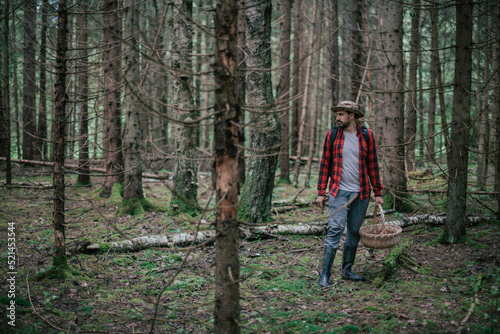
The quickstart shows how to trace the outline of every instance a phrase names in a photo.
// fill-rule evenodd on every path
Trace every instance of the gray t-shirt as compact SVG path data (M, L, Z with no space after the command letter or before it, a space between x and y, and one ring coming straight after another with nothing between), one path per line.
M346 191L353 192L360 192L359 160L359 140L356 133L351 133L343 132L344 136L344 144L342 152L342 169L340 182L339 189Z

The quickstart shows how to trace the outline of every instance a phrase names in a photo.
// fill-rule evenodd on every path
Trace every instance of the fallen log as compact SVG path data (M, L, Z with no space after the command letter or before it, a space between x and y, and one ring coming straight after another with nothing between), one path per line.
M171 235L162 235L144 236L120 241L108 242L103 242L77 241L67 247L74 253L93 253L110 251L119 252L135 252L149 248L166 248L179 250L179 247L190 247L201 244L206 245L213 243L215 236L215 231L211 230L198 232L197 234L191 233L182 233ZM249 227L240 227L240 237L244 240L249 241L276 238L282 235L303 235L320 236L325 234L327 229L327 221L318 221L318 222L291 224L271 224L263 226ZM398 220L390 221L385 223L405 227L416 224L437 225L444 225L446 218L445 216L419 215L420 216L409 217ZM466 224L475 225L491 221L495 218L489 217L470 216L466 218ZM364 224L370 224L368 221Z

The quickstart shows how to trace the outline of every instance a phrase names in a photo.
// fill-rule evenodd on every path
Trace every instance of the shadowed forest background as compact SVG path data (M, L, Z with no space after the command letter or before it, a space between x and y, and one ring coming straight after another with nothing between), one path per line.
M2 285L0 329L15 333L312 333L445 333L450 332L499 333L499 237L500 137L500 4L496 1L474 1L310 0L199 0L107 0L101 1L3 0L0 6L0 195ZM326 131L335 125L331 108L343 100L354 100L364 112L361 122L375 133L384 191L385 222L403 227L403 241L393 249L377 250L362 247L355 266L370 280L362 285L332 277L332 288L325 291L316 287L327 217L315 205L318 164Z

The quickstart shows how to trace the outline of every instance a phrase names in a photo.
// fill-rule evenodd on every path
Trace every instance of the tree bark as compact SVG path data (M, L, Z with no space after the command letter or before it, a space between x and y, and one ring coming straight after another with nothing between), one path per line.
M352 60L352 65L350 89L350 100L358 103L360 110L364 108L362 104L361 94L363 90L362 85L362 79L365 67L366 57L365 43L363 41L365 27L365 23L363 18L364 8L364 0L352 0L353 12L353 17L351 31L353 49Z
M304 0L294 0L293 8L294 12L293 32L294 36L293 43L293 57L294 61L292 66L293 70L292 77L292 113L291 136L291 148L292 152L296 152L298 143L300 120L300 114L302 102L301 92L303 80L301 76L303 73L301 70L304 59L302 58L304 54L303 50L305 37L305 22L303 9L304 5Z
M126 69L125 79L126 83L126 119L124 131L124 183L122 209L127 210L127 213L132 214L142 212L143 207L141 202L144 198L142 182L142 169L141 146L142 142L141 133L141 106L138 100L140 93L140 56L139 52L140 46L139 38L140 34L139 23L139 8L140 2L137 0L130 0L126 2L126 30L128 38L125 57Z
M496 26L495 28L497 37L494 44L493 71L494 74L492 82L494 83L492 109L495 119L495 146L496 151L495 160L495 185L496 197L498 205L497 214L497 219L500 219L500 143L500 37L500 3L496 3L496 15L495 20Z
M340 80L339 73L339 36L338 31L339 27L338 8L338 0L333 0L326 2L330 5L327 12L331 14L330 23L331 21L330 30L331 40L329 56L328 61L330 65L330 74L331 76L329 80L331 96L331 103L326 110L330 111L333 106L339 102L339 88L338 81ZM330 122L330 129L335 123L335 118L334 113L331 113Z
M48 156L47 147L47 105L46 83L47 81L46 77L47 55L47 36L48 22L47 13L49 4L47 0L43 0L41 8L42 15L40 45L40 62L39 93L39 109L37 129L37 143L36 145L37 149L33 158L46 160Z
M465 223L464 219L466 211L466 197L467 187L469 132L471 124L470 115L470 103L472 60L472 34L473 24L472 20L473 4L472 0L459 0L456 4L456 49L452 119L453 125L450 138L451 145L450 153L447 200L447 219L441 239L442 243L456 243L466 236Z
M386 20L381 28L385 55L387 59L386 68L386 81L384 89L385 116L383 124L385 131L384 141L382 145L383 167L383 178L386 189L394 197L395 209L404 211L404 204L402 200L406 193L407 189L404 162L405 153L404 138L404 103L403 70L402 39L403 33L402 29L403 9L402 3L396 2L389 0L384 0Z
M10 14L9 16L10 6L10 1L6 0L1 12L4 22L4 32L2 36L3 40L3 65L0 69L0 148L0 157L4 157L6 160L6 184L8 185L12 184L11 151L10 101L10 87L9 83L10 79L9 70L10 57L9 52L9 36L10 32L9 25Z
M238 46L237 50L238 68L239 68L238 75L238 86L237 90L238 98L238 103L241 107L246 104L246 81L245 77L246 59L245 61L246 56L245 52L246 48L246 13L245 9L240 7L238 10L238 27L237 42ZM240 146L238 157L238 181L240 189L244 185L246 178L246 171L245 150L242 148L245 144L245 114L243 109L239 114L238 142Z
M281 33L280 37L281 41L280 46L281 44L280 66L281 70L277 91L277 104L280 115L281 126L282 144L280 148L280 177L278 182L284 184L290 184L290 138L289 140L290 128L289 120L290 114L290 83L291 79L290 72L291 33L291 14L292 0L284 0L282 3L283 16L281 24Z
M121 48L121 18L118 11L118 0L105 0L103 9L105 13L103 19L103 40L105 44L103 48L104 74L104 128L103 134L104 150L106 169L106 176L101 194L101 197L108 198L111 194L112 188L115 183L123 184L123 167L121 111L121 97L120 90L121 76L120 72L121 64L120 58Z
M415 162L416 153L415 151L416 147L415 142L416 138L417 120L417 73L418 65L419 43L420 36L419 32L420 14L420 0L413 0L412 4L413 8L410 13L411 19L411 29L410 52L409 67L407 100L406 107L406 125L405 138L407 147L406 152L406 163L408 172L412 172L416 169Z
M68 267L66 255L65 236L65 179L64 172L65 152L66 136L65 132L67 119L66 120L67 88L66 82L67 68L67 62L66 55L68 47L67 38L68 15L66 5L66 0L59 0L58 7L58 12L56 56L55 100L54 139L54 160L53 179L54 195L53 202L54 234L54 248L53 265L57 270L66 271Z
M36 134L36 84L35 54L36 12L36 0L26 0L24 4L24 64L23 79L24 83L23 94L23 125L22 150L24 159L33 159L38 156L35 138Z
M214 329L214 333L240 333L240 288L239 283L240 277L238 215L238 162L240 152L238 148L239 134L240 109L237 90L238 84L237 28L238 20L238 0L216 0L215 23L215 60L213 65L215 77L215 107L216 117L214 125L215 171L216 212L216 243Z
M78 73L78 94L80 114L79 151L79 164L77 184L80 185L91 185L90 170L89 147L88 123L89 115L88 110L89 88L89 77L88 72L89 68L88 63L88 32L87 19L88 3L84 1L80 3L81 14L78 17L78 30L77 43L79 52L77 53L80 60L80 65Z
M307 61L305 71L304 84L304 89L303 94L301 100L301 110L300 114L298 135L296 155L297 159L295 160L294 173L294 178L293 185L298 188L298 182L300 175L300 162L302 154L305 139L306 119L308 111L308 107L310 104L310 92L312 64L312 54L309 54L314 47L313 41L314 35L314 28L311 26L307 40L303 45L307 44ZM313 17L312 21L314 24L315 21L317 1L315 0L313 3Z
M170 206L170 214L186 213L193 214L198 213L197 186L197 172L196 135L197 125L192 122L196 117L195 107L191 88L193 84L192 64L191 55L193 51L192 38L192 26L188 23L192 18L192 2L185 0L176 0L173 9L173 18L174 16L172 47L172 68L177 71L174 74L174 118L181 122L174 125L173 134L176 146L174 168L174 181Z
M252 126L251 146L252 150L247 169L247 180L242 190L239 210L242 218L254 223L267 221L270 217L271 202L281 137L279 116L272 108L273 101L271 75L271 42L270 38L272 6L271 1L250 0L248 4L246 15L247 35L247 96Z

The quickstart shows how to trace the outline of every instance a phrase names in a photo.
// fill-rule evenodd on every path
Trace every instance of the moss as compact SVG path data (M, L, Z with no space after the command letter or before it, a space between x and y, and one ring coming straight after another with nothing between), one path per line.
M62 279L62 280L74 278L74 275L78 275L78 272L71 269L68 264L66 256L58 257L53 256L53 265L46 270L39 273L36 277L37 280L50 279Z
M278 185L288 185L292 184L289 178L288 179L280 177L277 182Z
M83 182L76 180L78 181L74 184L77 186L81 186L90 187L92 186L92 182L90 180L87 182Z
M178 197L179 196L173 196L168 209L167 212L170 216L176 216L180 214L187 214L192 217L198 216L201 212L201 211L197 206L193 205L188 201Z
M124 215L134 215L132 216L144 214L145 212L154 211L157 207L145 199L128 199L121 202L119 210L119 214Z
M123 184L119 183L115 183L114 185L113 183L111 194L108 200L114 203L121 203L123 198L122 196L123 194Z

